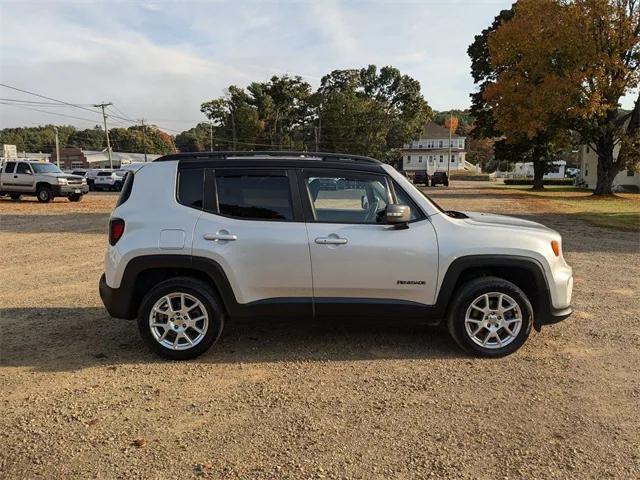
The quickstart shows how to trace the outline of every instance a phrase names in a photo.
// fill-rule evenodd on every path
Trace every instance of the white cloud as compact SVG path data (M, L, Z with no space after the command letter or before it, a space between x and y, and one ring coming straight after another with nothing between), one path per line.
M511 0L497 0L493 2L365 2L343 3L333 0L324 2L178 2L157 1L131 2L4 2L0 0L0 77L2 82L70 102L88 104L105 100L113 102L130 117L150 119L169 129L184 130L203 117L198 108L202 102L220 95L230 83L243 86L254 80L262 80L277 74L301 75L315 86L323 75L337 68L358 68L372 63L379 66L392 65L420 81L426 99L436 109L469 106L469 93L474 90L466 50L475 35L488 25L500 9L508 7ZM0 105L0 127L64 121L82 126L100 122L100 118L85 122ZM90 112L71 109L57 109L58 113L94 118ZM0 87L0 97L35 99ZM633 101L629 96L623 103L629 107Z

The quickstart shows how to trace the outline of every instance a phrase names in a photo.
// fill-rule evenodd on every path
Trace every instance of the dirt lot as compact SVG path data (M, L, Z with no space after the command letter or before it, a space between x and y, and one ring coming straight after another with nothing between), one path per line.
M255 321L228 324L219 344L200 359L186 363L163 362L146 351L133 322L111 320L103 309L97 293L108 213L116 198L111 195L89 195L79 205L58 199L52 204L0 201L0 299L1 357L0 476L7 478L399 478L640 478L640 239L637 232L603 229L561 212L546 198L462 186L433 193L445 208L507 213L546 223L563 233L565 254L575 273L575 314L564 322L535 333L517 354L495 362L464 356L441 329L383 320L323 324Z

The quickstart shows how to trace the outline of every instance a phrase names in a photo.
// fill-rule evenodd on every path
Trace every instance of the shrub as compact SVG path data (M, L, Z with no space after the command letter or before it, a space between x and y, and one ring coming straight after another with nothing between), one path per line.
M451 172L451 180L478 181L489 181L490 179L489 174L480 174L469 172Z
M574 179L570 178L564 178L562 179L544 179L543 182L544 185L574 186ZM533 185L533 179L505 179L504 181L505 185Z

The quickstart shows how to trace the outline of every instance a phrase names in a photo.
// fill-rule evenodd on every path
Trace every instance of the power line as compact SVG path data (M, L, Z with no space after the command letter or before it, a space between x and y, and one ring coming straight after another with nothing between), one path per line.
M24 93L28 94L63 104L95 113L100 113L95 110L90 108L85 107L79 104L75 104L67 102L50 97L26 90L15 87L5 84L0 83L0 86L7 88Z
M18 108L40 112L48 114L53 115L87 121L94 123L99 123L99 119L91 119L65 114L48 111L21 105L13 104L0 101L0 104L6 105ZM93 113L98 113L97 111Z
M9 102L19 104L24 104L40 106L65 107L69 106L58 102L53 102L35 101L19 99L7 98L0 98L0 102L1 101Z

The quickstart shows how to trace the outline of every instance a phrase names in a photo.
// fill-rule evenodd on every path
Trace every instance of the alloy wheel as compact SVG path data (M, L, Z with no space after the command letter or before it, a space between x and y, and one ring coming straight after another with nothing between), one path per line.
M465 325L466 333L472 341L483 348L492 349L502 348L514 341L518 335L523 325L523 317L521 309L517 302L510 296L504 293L496 292L491 292L479 296L471 303L466 312L465 319Z
M161 346L174 350L186 350L194 347L204 339L209 325L209 318L203 303L195 297L186 293L176 292L164 296L157 300L149 313L149 327L154 338Z

